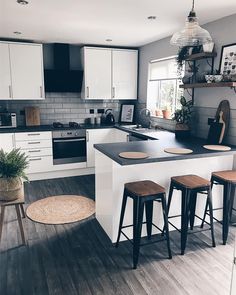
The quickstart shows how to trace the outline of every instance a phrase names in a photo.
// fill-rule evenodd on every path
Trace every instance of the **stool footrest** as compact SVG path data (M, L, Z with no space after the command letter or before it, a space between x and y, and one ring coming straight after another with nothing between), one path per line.
M218 220L218 219L213 216L213 219L218 222L218 223L223 224L223 221ZM206 213L208 215L210 215L208 211L208 209ZM215 209L215 210L219 210L222 208L217 208L219 209ZM205 220L204 223L207 223Z

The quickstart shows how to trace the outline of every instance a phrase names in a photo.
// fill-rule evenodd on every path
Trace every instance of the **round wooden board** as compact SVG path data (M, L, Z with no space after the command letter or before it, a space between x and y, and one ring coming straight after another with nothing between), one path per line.
M167 148L163 150L167 153L174 154L188 154L193 153L193 150L189 149L181 148Z
M144 159L149 157L149 155L143 152L123 152L118 155L122 158L129 159Z
M204 145L203 147L206 149L216 151L227 151L231 150L231 147L222 145Z

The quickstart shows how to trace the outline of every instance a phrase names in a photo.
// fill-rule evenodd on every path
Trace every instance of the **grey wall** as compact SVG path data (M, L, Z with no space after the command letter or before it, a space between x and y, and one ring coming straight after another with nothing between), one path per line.
M236 95L233 90L226 88L211 88L205 89L195 89L195 106L194 131L197 136L205 138L208 132L207 118L214 116L219 103L224 99L228 99L231 107L231 116L230 129L228 139L228 143L236 144ZM177 54L178 48L170 45L170 38L167 38L144 46L140 48L140 57L139 64L140 68L139 73L139 108L144 107L146 102L147 95L148 63L150 60L162 58ZM221 50L222 45L233 43L236 43L235 29L236 27L236 14L235 14L210 23L209 23L204 26L210 33L216 45L216 50L218 55L215 61L215 68L218 69Z

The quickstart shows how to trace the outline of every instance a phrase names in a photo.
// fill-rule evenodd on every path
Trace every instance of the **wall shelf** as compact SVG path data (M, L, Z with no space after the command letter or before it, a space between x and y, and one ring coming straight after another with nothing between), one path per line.
M199 88L222 87L227 87L234 88L235 90L236 86L236 82L221 82L217 83L199 83L183 84L178 87L185 89Z
M217 55L217 53L216 52L210 53L201 52L199 53L193 54L188 56L186 59L186 61L195 61L203 59L211 58L215 58Z

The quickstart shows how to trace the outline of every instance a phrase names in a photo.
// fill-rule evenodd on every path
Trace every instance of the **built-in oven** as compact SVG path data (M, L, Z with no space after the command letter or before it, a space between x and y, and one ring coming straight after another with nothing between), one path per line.
M55 165L73 163L87 162L86 143L86 130L84 129L78 129L74 130L52 131L53 149L53 164Z

